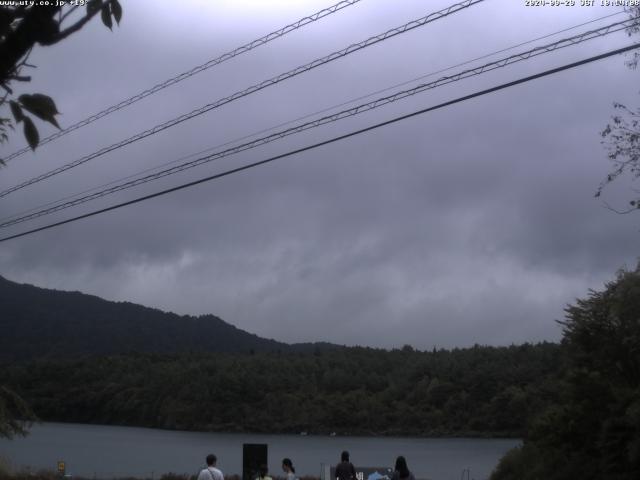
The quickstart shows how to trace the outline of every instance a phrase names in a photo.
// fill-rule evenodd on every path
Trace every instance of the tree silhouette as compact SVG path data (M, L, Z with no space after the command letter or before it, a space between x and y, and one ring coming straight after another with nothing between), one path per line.
M597 189L595 196L600 197L605 187L616 179L626 173L631 174L634 179L640 178L640 108L635 110L620 103L614 103L616 114L612 116L611 121L601 133L603 139L602 143L608 149L608 157L613 164L613 168ZM629 213L640 208L640 195L629 200L629 207L622 210L607 206L618 213ZM627 67L636 69L640 60L640 53L636 50L631 60L627 61ZM632 19L640 19L640 5L626 9ZM630 37L640 32L640 23L635 23L626 30Z
M31 149L35 150L39 142L39 133L32 116L60 128L55 116L59 113L53 99L43 93L25 94L15 97L12 86L13 82L27 82L31 80L30 76L24 74L25 70L34 66L27 62L33 47L54 45L80 30L95 16L99 14L105 26L111 29L114 21L119 24L122 16L122 8L117 0L78 0L58 6L28 5L0 6L0 88L5 92L0 98L0 109L10 110L11 118L8 112L0 117L0 144L8 141L10 132L18 124L22 124L24 135ZM80 7L85 6L84 12Z

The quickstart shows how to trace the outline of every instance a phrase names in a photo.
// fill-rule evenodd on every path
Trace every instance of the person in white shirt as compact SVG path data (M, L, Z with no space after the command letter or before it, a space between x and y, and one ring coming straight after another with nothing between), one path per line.
M256 480L273 480L273 478L272 477L268 475L268 466L265 464L261 464L259 468L258 477L257 475Z
M207 468L203 469L199 474L197 480L224 480L223 473L216 467L217 457L213 454L209 454L206 458Z
M293 466L291 459L287 458L284 458L282 462L282 468L286 475L285 480L297 480L297 477L295 475L295 469Z

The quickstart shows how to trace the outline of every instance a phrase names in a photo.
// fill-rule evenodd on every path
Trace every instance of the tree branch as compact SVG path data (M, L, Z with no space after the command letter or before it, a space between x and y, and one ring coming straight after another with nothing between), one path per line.
M55 35L51 36L51 43L47 43L47 45L54 44L64 39L70 35L78 31L99 12L103 6L108 4L108 0L107 2L103 2L99 8L96 7L92 12L88 12L85 16L74 24L62 31Z
M61 25L64 20L78 8L78 5L74 5L76 6L71 7L67 12L62 15L61 15L59 23Z
M27 10L23 19L15 30L8 35L0 45L0 83L6 83L8 76L15 72L15 67L18 63L36 43L43 39L46 33L46 26L51 26L52 22L57 24L54 17L61 7L41 6Z
M22 82L27 82L31 81L31 77L30 76L12 75L9 78L9 80L21 81Z

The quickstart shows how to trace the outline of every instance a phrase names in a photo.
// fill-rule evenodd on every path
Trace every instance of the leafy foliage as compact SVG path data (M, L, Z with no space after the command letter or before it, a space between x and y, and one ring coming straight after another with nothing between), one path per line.
M521 436L530 419L545 408L554 394L556 373L563 360L562 349L555 343L507 347L481 347L423 352L403 350L390 351L367 348L348 348L310 353L183 353L174 355L136 354L68 360L38 360L20 364L10 364L0 370L0 380L20 392L43 420L158 427L176 429L222 431L339 433L343 434Z
M60 128L55 116L59 113L53 99L41 93L24 94L15 99L12 82L28 82L32 78L21 74L23 69L33 67L27 63L30 52L37 45L46 46L56 44L79 30L100 11L103 24L111 30L114 18L119 25L122 17L122 8L118 0L91 0L86 3L85 15L77 15L79 6L69 4L56 6L54 1L47 5L37 5L26 2L17 2L13 5L0 6L0 86L5 92L0 99L0 109L8 105L13 119L0 115L0 144L9 140L7 128L13 130L15 124L23 122L24 135L31 149L35 150L39 142L40 135L32 118L27 115L25 111L40 119ZM68 19L74 19L71 24Z
M492 479L497 480L561 479L572 478L607 480L628 480L640 478L640 265L633 271L620 271L615 281L608 283L602 292L591 291L588 298L580 300L566 309L566 319L563 323L563 346L566 350L568 360L559 383L559 395L547 409L532 421L524 447L511 452L502 460Z
M635 110L620 103L613 103L617 113L611 117L611 121L600 134L603 138L602 142L608 151L608 158L613 164L613 168L597 189L595 196L600 198L606 186L627 172L635 179L640 178L640 109ZM611 209L619 213L629 213L640 208L640 198L632 198L629 202L629 208L622 210ZM626 63L631 68L636 69L640 58L640 53L636 50L632 59ZM631 18L640 18L640 6L626 8ZM637 23L627 29L627 33L630 37L640 32L640 24Z
M363 348L346 348L328 344L287 345L246 333L211 315L200 317L180 316L128 303L111 302L76 292L63 292L16 284L0 277L0 304L4 305L0 323L0 381L24 397L41 419L65 421L208 430L282 432L304 431L374 434L521 436L532 418L558 396L557 373L565 361L561 347L549 343L496 348L476 346L468 349L418 351L408 346L392 351Z
M25 435L30 424L35 417L32 411L25 401L11 389L0 385L0 438L11 438L15 435Z
M640 6L632 6L625 8L630 17L636 19L640 18ZM636 50L633 55L632 59L627 62L627 65L631 68L636 68L640 59L640 53ZM636 23L627 29L627 33L630 37L635 34L640 33L640 23Z
M613 170L609 173L596 192L596 197L600 196L605 186L627 172L635 179L640 178L640 109L635 111L618 102L613 105L620 113L612 117L612 122L600 133L604 139L603 144L608 148L608 156L614 166ZM629 201L630 208L625 213L640 208L640 199L633 199Z
M32 67L27 62L30 53L36 44L43 45L53 45L79 30L97 13L94 9L97 4L109 13L109 18L102 17L104 24L111 28L111 14L119 25L122 15L122 8L117 0L92 0L87 3L86 13L70 25L65 21L73 16L79 5L55 5L53 1L45 5L36 5L36 2L8 2L0 6L0 88L5 92L0 98L0 109L8 106L14 120L0 113L0 144L9 141L9 132L15 130L14 124L23 123L23 132L29 146L34 151L40 141L39 131L33 120L27 113L60 128L55 116L59 113L54 101L51 97L40 93L21 95L15 100L12 82L28 82L32 78L21 74L22 69ZM10 437L16 434L25 434L28 423L24 421L32 418L30 411L20 397L0 384L0 436ZM0 164L4 167L5 163L0 157Z

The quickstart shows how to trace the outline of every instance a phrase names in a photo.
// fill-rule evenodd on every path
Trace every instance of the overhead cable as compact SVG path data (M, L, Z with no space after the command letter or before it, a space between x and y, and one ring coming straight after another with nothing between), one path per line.
M343 0L329 7L307 16L297 21L250 42L193 68L168 79L82 120L40 140L38 146L40 147L87 125L97 120L133 104L168 87L172 86L184 80L233 58L257 48L300 28L357 3L362 0ZM27 152L32 150L27 146L2 159L5 163Z
M162 131L236 100L261 90L345 56L412 30L453 14L485 0L464 0L464 1L450 6L446 8L369 38L306 64L298 67L211 103L156 126L90 154L0 192L0 198L21 189L39 182L78 166L105 154Z
M139 176L201 155L212 151L277 129L336 109L392 90L438 74L446 72L458 67L464 66L496 55L541 40L615 16L626 13L622 10L578 24L495 51L469 60L398 83L319 110L260 130L225 142L178 158L110 181L52 201L0 218L0 223L31 212L72 199Z
M422 84L410 89L400 91L390 95L308 122L208 155L141 177L62 203L0 223L0 228L5 228L63 210L165 177L226 157L264 145L291 135L357 115L432 89L514 64L544 54L617 32L638 24L636 18L611 24L598 29L581 33L543 46L539 46L527 51L511 55L449 76L445 76L431 82Z
M203 178L107 207L64 220L5 237L0 238L0 243L94 216L138 203L197 185L224 177L294 155L330 144L404 120L432 111L443 108L491 93L534 80L623 53L640 48L640 42L631 45L538 73L454 99L443 103L407 114L326 140L281 154L256 162L248 164Z

